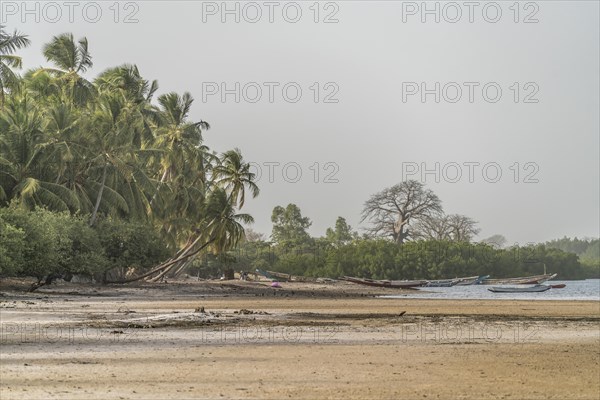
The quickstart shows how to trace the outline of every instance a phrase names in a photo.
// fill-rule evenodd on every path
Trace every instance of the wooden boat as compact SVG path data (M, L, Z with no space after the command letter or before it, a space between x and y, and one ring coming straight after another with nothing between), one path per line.
M275 281L285 282L289 281L308 282L318 282L317 278L298 276L273 271L269 271L258 269L256 269L256 273L260 274L268 279Z
M414 280L410 281L406 280L375 280L364 278L359 278L343 276L341 279L354 283L361 284L369 286L377 287L396 288L411 288L420 287L426 285L428 281L420 280Z
M484 280L489 278L489 275L482 275L480 276L475 276L471 277L459 278L459 282L457 284L458 286L462 286L471 285L481 284Z
M552 289L556 289L565 288L566 286L566 284L556 284L554 285L550 285Z
M283 277L281 276L277 277L270 272L260 269L257 268L255 271L259 274L267 278L267 279L281 281L287 281L288 279L288 277Z
M451 287L459 283L459 279L448 279L444 280L435 280L429 281L423 286L426 287Z
M484 279L482 284L489 285L505 285L536 284L541 284L556 277L558 274L545 274L543 275L538 275L534 276L513 278L497 279Z
M539 292L543 292L552 288L548 285L536 285L529 287L492 287L487 289L490 291L496 293L522 293Z
M484 275L480 276L475 276L451 279L433 280L428 281L428 284L425 285L425 287L451 287L457 285L463 286L468 285L479 284L485 279L489 278L489 275Z

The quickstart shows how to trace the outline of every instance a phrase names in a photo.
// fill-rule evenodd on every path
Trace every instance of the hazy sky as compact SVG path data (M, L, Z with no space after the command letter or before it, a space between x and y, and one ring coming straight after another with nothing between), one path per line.
M378 1L227 2L227 14L223 2L180 1L84 2L28 2L28 14L20 2L0 1L0 21L29 35L33 45L21 52L27 68L46 64L40 49L55 34L66 32L89 39L94 65L88 79L110 66L134 62L146 78L159 80L160 93L190 91L196 100L190 117L208 121L213 128L204 134L207 145L220 152L237 146L259 171L261 195L243 208L255 217L254 230L271 234L270 214L274 206L296 203L313 222L311 233L320 236L341 215L358 229L362 205L371 194L408 178L420 180L439 195L446 212L466 214L479 222L481 239L500 232L512 243L542 241L564 236L599 236L599 108L599 3L595 1L549 1L521 2L516 8L513 1L456 3L428 2L424 13L422 2Z

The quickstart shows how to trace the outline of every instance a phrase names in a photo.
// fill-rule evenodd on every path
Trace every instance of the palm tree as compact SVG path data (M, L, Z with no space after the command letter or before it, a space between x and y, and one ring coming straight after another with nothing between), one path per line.
M47 60L56 66L56 68L43 68L37 71L36 74L45 72L57 78L59 84L63 89L64 100L73 102L81 105L86 104L89 99L95 94L96 90L93 84L82 77L81 74L86 72L93 64L91 54L89 53L87 37L82 38L76 43L72 34L62 34L55 37L43 47L43 53Z
M245 214L238 214L225 191L221 188L217 188L209 194L203 208L203 218L199 221L194 233L189 239L186 245L178 251L175 257L159 265L143 275L123 281L118 283L126 283L149 277L158 273L151 281L159 280L174 268L182 269L194 257L206 248L210 248L214 254L221 254L235 247L244 235L244 229L242 223L249 224L254 222L252 216Z
M0 104L4 105L5 97L5 92L11 88L15 87L18 81L18 77L12 69L20 69L22 66L22 59L14 54L15 51L28 46L30 42L26 35L19 34L16 30L11 34L6 33L0 24Z
M192 221L196 220L201 217L202 206L207 188L206 180L207 172L210 168L213 157L206 146L202 145L202 129L209 129L209 125L206 121L194 122L188 121L189 111L194 100L189 93L184 93L182 97L175 93L169 93L158 97L159 109L158 122L154 147L162 152L159 157L155 157L151 167L159 172L155 177L159 182L156 188L156 195L151 199L152 212L161 225L161 231L169 240L172 245L177 246L182 242L191 228Z
M206 121L194 122L190 122L187 120L194 98L187 92L180 96L176 93L170 93L162 95L157 99L160 106L160 124L157 130L156 146L160 148L168 149L167 155L161 159L161 176L160 181L164 183L173 180L178 173L178 169L187 161L204 162L202 152L197 150L202 150L202 129L206 130L211 127ZM190 160L186 160L187 157L194 157Z
M12 96L0 113L0 131L4 132L0 137L0 184L0 199L7 201L15 199L24 206L30 208L37 206L43 206L53 210L64 211L68 210L75 211L79 208L79 201L76 195L67 188L52 181L53 171L53 165L49 163L44 148L47 139L44 133L45 127L44 119L38 109L26 95L18 98Z
M243 158L240 149L236 149L225 152L221 158L221 164L216 166L214 170L215 181L228 192L232 202L237 204L239 200L239 208L241 209L245 202L245 186L249 189L252 194L253 198L257 197L260 191L254 180L256 175L250 171L250 164L245 162Z
M142 129L135 132L134 143L138 146L154 146L154 142L153 130L159 122L159 117L158 110L151 103L153 97L158 88L158 84L156 80L150 82L141 76L136 65L125 64L121 66L108 69L102 73L95 79L94 84L97 88L99 93L111 93L120 92L128 103L136 107L140 117L143 121Z
M221 255L236 247L239 242L244 236L244 229L240 222L247 224L254 223L253 218L248 214L235 214L235 204L231 196L227 194L222 188L215 188L208 199L206 209L206 213L208 217L205 221L205 225L200 227L203 233L209 237L216 239L210 246L214 255ZM232 268L225 270L225 277L228 279L233 279L234 272Z
M152 197L156 196L157 183L153 176L152 160L163 156L164 150L155 148L154 137L159 118L158 111L151 103L152 98L158 87L158 83L154 81L150 82L141 76L137 66L125 64L118 67L111 68L101 73L94 83L101 98L109 96L116 96L120 103L119 108L126 108L130 121L126 133L134 150L128 157L132 174L129 179L121 179L119 190L129 205L130 215L139 219L146 219L150 214L151 205L148 196Z
M94 224L102 203L106 212L113 210L129 215L138 211L136 217L143 217L149 204L147 194L152 195L154 188L154 184L146 174L144 163L141 156L145 151L133 144L132 138L143 123L136 107L130 103L119 93L109 94L104 92L98 101L90 136L91 146L96 155L90 159L91 170L95 170L97 179L90 182L94 186L92 190L96 192L96 199L90 220L90 226Z
M215 188L209 195L204 207L204 218L195 230L199 233L198 238L203 237L209 248L214 255L225 255L227 251L234 249L245 236L245 231L242 224L250 224L254 222L253 217L248 214L244 214L236 213L235 204L231 202L231 198L222 188ZM188 258L182 262L174 266L178 270L172 275L177 276L192 259ZM159 275L155 280L161 279ZM232 269L229 274L233 275Z
M47 71L39 69L37 70L30 70L25 73L21 82L21 86L22 90L26 91L31 98L35 100L39 107L52 107L58 104L63 104L67 103L72 104L72 102L65 102L62 97L62 82Z
M214 239L214 241L211 245L214 254L220 254L235 247L244 236L244 229L241 223L250 224L255 220L248 214L242 214L236 213L235 204L231 201L231 197L221 188L215 188L208 196L204 210L205 217L198 227L204 237Z

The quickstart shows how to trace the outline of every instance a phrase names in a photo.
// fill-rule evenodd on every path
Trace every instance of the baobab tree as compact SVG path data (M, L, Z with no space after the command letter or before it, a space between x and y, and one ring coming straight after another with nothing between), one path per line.
M365 202L361 222L368 220L373 225L366 231L375 236L390 237L398 244L402 244L411 236L410 225L433 214L442 212L441 200L430 190L425 188L423 183L413 180L407 180L373 195Z

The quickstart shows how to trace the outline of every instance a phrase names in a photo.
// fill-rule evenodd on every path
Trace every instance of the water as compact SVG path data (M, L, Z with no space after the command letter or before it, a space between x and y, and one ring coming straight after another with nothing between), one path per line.
M387 298L408 298L431 299L482 299L535 300L593 300L600 301L600 279L587 279L589 280L569 281L556 281L554 280L544 283L552 285L563 283L567 286L561 289L551 289L544 292L534 293L494 293L486 290L494 285L482 285L460 286L433 288L421 288L413 293L381 296Z

